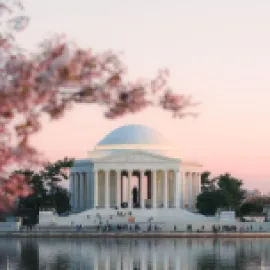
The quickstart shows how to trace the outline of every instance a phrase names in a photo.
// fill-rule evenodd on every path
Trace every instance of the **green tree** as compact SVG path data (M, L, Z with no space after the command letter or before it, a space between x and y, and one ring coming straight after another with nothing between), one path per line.
M59 185L62 180L67 180L68 177L65 170L71 167L73 163L73 159L64 158L63 160L60 160L54 163L49 163L45 165L43 169L38 172L35 172L31 170L16 171L17 174L22 174L28 179L28 183L33 191L29 197L20 198L17 207L16 215L25 217L27 221L26 224L36 224L39 211L40 208L54 208L58 214L69 211L71 207L70 206L70 199L69 192L64 188Z
M257 214L261 215L263 214L263 210L264 204L262 200L255 200L257 201L252 201L243 203L240 207L239 211L239 215L243 216L252 215L257 215Z
M40 205L46 200L46 195L47 193L46 188L42 180L42 176L38 173L30 170L24 170L26 171L21 171L15 172L23 175L28 179L28 183L31 188L33 192L29 196L21 198L19 200L16 211L16 215L24 217L24 222L23 222L25 225L36 224Z
M55 202L55 209L58 214L61 214L67 212L71 210L70 200L70 196L68 190L64 188L59 186L57 186L53 195L54 197L53 201Z
M201 190L204 191L212 191L216 189L215 185L215 181L211 179L210 178L211 172L207 171L201 174Z
M197 200L196 206L200 213L206 215L214 215L217 211L217 209L222 207L223 203L224 200L223 200L221 192L218 190L214 190L210 191L205 191L198 195Z
M202 188L202 192L198 195L197 200L196 206L200 213L207 215L214 215L219 208L223 208L233 210L238 210L244 198L244 194L245 192L242 188L242 181L234 177L227 173L219 175L219 176L214 178L210 178L210 172L203 172L201 180Z
M65 174L65 169L72 167L74 160L75 159L71 159L65 158L62 160L58 160L57 162L53 163L49 163L45 166L43 171L41 171L41 175L43 180L46 185L48 192L47 192L49 196L48 197L50 200L46 203L50 206L56 209L57 209L56 201L55 200L57 195L59 195L59 183L64 180L68 180L68 177L66 173Z
M242 185L243 185L242 181L234 177L227 173L226 174L220 175L217 179L218 190L220 190L221 196L223 200L223 204L222 207L229 209L236 210L239 208L244 198L245 190L242 189Z

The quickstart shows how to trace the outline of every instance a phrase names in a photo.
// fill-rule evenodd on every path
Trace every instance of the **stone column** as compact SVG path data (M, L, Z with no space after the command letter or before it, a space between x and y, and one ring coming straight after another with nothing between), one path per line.
M98 172L96 169L94 172L94 199L93 206L94 208L98 208L99 204L98 202L99 198L98 195L99 191L98 186Z
M81 190L81 174L79 171L77 174L77 181L78 189L77 187L78 197L77 208L80 209L81 209L81 195L82 197Z
M179 170L179 207L182 208L183 208L183 197L184 193L183 184L183 175Z
M193 191L194 189L193 196L193 208L195 208L196 202L196 198L198 194L198 182L197 173L194 173L193 176L193 180L194 178L193 183L193 189L194 187Z
M197 180L197 175L195 172L193 175L193 198L195 199L197 195L198 191L198 180L197 182L198 178Z
M84 177L85 177L84 173L80 173L80 209L84 209L84 188L85 190L84 183Z
M193 208L196 209L196 205L198 193L199 193L198 190L198 180L197 173L195 173L193 179L194 177L193 185L194 189L193 196L194 200L193 198Z
M128 193L127 191L128 199L128 208L132 208L132 203L131 188L131 181L132 171L128 171L128 186L127 184L128 188L127 186Z
M92 197L91 194L92 196L91 191L91 179L93 179L93 171L89 171L87 174L87 208L90 208L92 203L91 198Z
M74 175L75 174L71 173L69 179L70 179L69 188L71 203L71 208L74 209Z
M189 172L188 175L187 183L188 185L188 192L189 190L188 195L188 205L190 210L192 207L192 173Z
M141 208L145 208L145 201L143 195L143 185L144 171L140 171L140 200Z
M162 191L164 192L163 195L163 207L166 208L168 207L168 174L167 169L165 172L164 170L163 186L164 190Z
M119 210L121 207L121 185L120 187L121 183L121 170L117 170L116 173L116 204Z
M88 185L89 187L88 181L89 175L88 177L89 172L86 172L82 175L84 175L83 182L84 180L84 196L83 205L84 209L87 209L88 207Z
M105 173L105 190L104 188L105 194L105 208L110 208L110 197L109 182L109 175L110 171L106 170Z
M79 171L77 174L77 209L80 209L81 205L81 187L80 189L81 185L81 175Z
M73 210L76 209L77 205L77 186L76 177L76 173L73 173Z
M183 172L182 176L183 174L183 207L186 208L188 194L187 189L187 181L186 183L187 179L186 172Z
M157 172L155 169L152 173L152 208L156 208L157 206Z
M75 194L74 192L75 196L75 208L78 209L79 207L79 197L80 193L79 195L80 190L79 189L80 185L79 180L80 180L79 178L79 174L77 171L75 174Z
M199 173L197 174L198 178L198 194L202 193L201 192L201 174Z
M196 183L197 181L197 177L195 173L192 173L192 206L195 204L193 203L196 196L197 190L196 191L197 187Z
M175 208L179 208L180 201L179 194L179 188L180 184L179 186L180 178L179 171L177 170L175 171L174 172L174 183L175 181L174 189L175 187L174 194L174 204Z
M186 180L185 178L187 191L186 198L187 209L188 208L190 207L190 197L191 193L190 195L191 190L190 185L190 173L188 172L186 172Z
M75 209L75 202L76 204L75 198L75 194L76 182L76 178L75 173L72 173L72 209Z
M73 201L73 211L76 207L76 173L73 173L73 195L72 193Z

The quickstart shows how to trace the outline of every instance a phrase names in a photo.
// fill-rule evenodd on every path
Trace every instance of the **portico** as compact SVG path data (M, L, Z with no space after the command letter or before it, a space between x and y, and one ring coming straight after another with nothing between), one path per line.
M113 131L109 134L96 146L94 150L88 153L88 158L83 160L76 160L70 174L70 188L72 209L75 211L80 211L92 208L103 208L107 209L112 208L180 208L194 209L195 205L196 197L200 192L200 180L201 166L196 163L188 163L182 160L177 156L170 155L163 136L151 128L139 125L130 125L121 127Z
M93 172L95 181L94 184L95 187L93 196L94 202L94 207L99 208L125 207L124 204L126 203L128 208L157 208L178 207L183 206L180 200L180 196L183 185L179 170L173 170L115 170L97 170ZM85 177L86 173L72 173L71 177L72 187L78 187L73 191L74 195L74 200L72 203L75 208L87 208L89 199L87 191L89 186ZM132 191L133 188L136 188L138 192L138 198L134 198ZM132 186L132 178L137 178L137 186ZM143 185L145 181L147 185ZM199 184L199 177L197 185Z

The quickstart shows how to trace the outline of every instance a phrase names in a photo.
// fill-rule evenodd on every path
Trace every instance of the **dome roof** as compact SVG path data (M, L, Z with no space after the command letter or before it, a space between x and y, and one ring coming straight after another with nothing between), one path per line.
M168 142L163 135L154 129L147 126L141 125L125 125L114 130L104 137L96 146L96 148L103 148L110 145L114 148L117 145L145 145L154 146L163 145L163 146L168 144Z

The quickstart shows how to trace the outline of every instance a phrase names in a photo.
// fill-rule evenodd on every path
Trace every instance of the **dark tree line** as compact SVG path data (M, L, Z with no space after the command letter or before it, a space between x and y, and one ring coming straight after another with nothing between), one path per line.
M49 163L45 165L43 169L39 171L27 170L22 170L15 172L23 175L28 179L28 183L31 187L33 192L30 196L23 198L19 199L15 210L15 214L24 218L24 224L36 224L38 220L39 209L45 208L43 209L54 208L58 215L71 210L70 201L70 195L67 189L66 189L60 185L61 181L68 180L68 176L65 170L71 167L73 163L73 159L64 158L63 160L60 160L54 163Z
M234 177L228 173L222 174L216 177L212 177L210 172L207 171L201 174L201 193L197 197L197 201L196 206L199 212L205 215L213 215L219 210L217 209L231 210L235 211L238 217L243 218L246 216L265 216L264 209L265 205L270 205L270 197L266 196L258 196L250 198L247 197L247 191L243 187L243 181Z
M201 177L202 192L198 195L197 200L196 206L200 213L207 215L214 215L218 209L235 210L239 214L243 200L245 197L245 191L242 187L243 183L242 181L232 176L228 173L222 174L216 177L211 178L211 172L204 172Z

